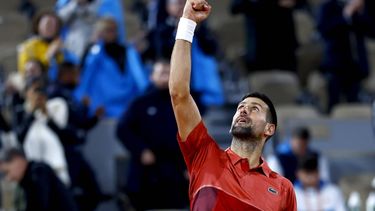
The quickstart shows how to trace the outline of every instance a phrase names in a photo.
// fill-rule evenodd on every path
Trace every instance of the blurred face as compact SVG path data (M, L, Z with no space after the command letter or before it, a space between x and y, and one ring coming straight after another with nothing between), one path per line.
M292 150L296 155L300 156L304 156L306 154L308 147L308 140L305 140L298 137L293 137L291 140L291 144Z
M117 26L115 22L113 21L108 21L105 26L101 33L101 37L105 43L113 43L117 41L118 34L117 33Z
M233 136L240 139L257 139L257 140L265 138L265 137L273 135L275 128L273 124L267 123L267 117L268 107L261 99L250 97L246 98L246 99L239 103L237 110L233 118L231 129L230 131Z
M151 76L151 79L156 87L160 89L168 89L168 85L170 72L170 65L166 63L162 62L158 62L154 65L154 69L153 72Z
M168 0L167 5L167 11L170 16L175 17L177 18L182 16L185 3L185 0Z
M58 21L56 18L56 17L49 15L45 15L39 20L38 31L39 35L44 38L51 39L55 37L58 33Z
M26 100L34 105L39 108L39 107L43 107L46 104L47 98L46 94L39 91L40 85L39 83L34 83L30 88L26 90Z
M25 77L27 78L34 77L38 77L42 75L42 67L37 62L33 61L28 61L25 65Z
M16 157L11 160L12 161L7 162L3 162L0 166L0 169L4 174L7 180L15 182L20 182L22 179L24 175L27 166L27 162L25 159L18 157Z
M70 87L76 86L79 82L79 72L77 68L75 68L71 70L64 73L60 76L59 80L62 84L72 86Z
M300 169L300 170L297 171L297 176L300 181L304 187L309 188L317 188L319 184L319 175L318 171L308 171Z

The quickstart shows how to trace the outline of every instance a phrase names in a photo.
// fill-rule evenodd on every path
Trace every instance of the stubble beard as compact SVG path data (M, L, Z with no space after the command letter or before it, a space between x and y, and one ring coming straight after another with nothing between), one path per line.
M241 140L251 140L256 137L255 136L254 132L251 126L252 125L246 126L239 126L235 124L232 125L230 132L234 138Z

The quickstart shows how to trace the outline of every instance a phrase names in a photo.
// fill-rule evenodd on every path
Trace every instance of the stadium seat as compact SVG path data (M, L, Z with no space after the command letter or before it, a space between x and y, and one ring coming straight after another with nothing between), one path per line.
M321 115L314 107L306 105L282 105L276 107L277 114L278 120L278 130L282 135L285 127L288 121L292 119L315 119L323 117Z
M250 88L251 91L256 91L264 93L269 96L276 106L277 105L294 104L301 92L299 82L297 76L293 73L288 71L276 70L266 71L257 72L250 74L249 78Z
M344 104L339 104L334 107L331 113L331 117L337 119L344 119L363 118L370 119L371 117L371 106L372 105L368 104L350 103Z

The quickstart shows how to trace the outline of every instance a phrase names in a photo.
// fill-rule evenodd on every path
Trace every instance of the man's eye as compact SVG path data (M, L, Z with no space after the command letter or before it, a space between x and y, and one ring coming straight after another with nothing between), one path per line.
M258 112L259 110L259 108L255 106L253 108L252 106L252 111L254 111Z

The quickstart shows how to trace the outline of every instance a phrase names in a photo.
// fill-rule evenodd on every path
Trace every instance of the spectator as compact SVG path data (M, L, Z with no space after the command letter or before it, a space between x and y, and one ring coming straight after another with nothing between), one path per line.
M192 48L192 90L201 93L201 101L205 106L220 105L224 104L224 99L220 76L219 73L218 63L215 57L218 49L217 43L213 35L206 25L203 24L198 26L195 33L195 37ZM166 8L168 15L164 23L160 23L159 26L150 31L147 37L148 46L143 54L143 58L147 61L153 61L157 58L162 57L170 57L173 49L178 21L182 14L185 2L184 0L167 0Z
M270 156L268 159L270 167L275 171L289 179L293 184L296 179L296 174L299 161L302 157L309 155L316 155L319 160L319 169L320 177L326 181L330 181L330 176L328 162L326 158L318 152L312 149L309 145L311 139L309 130L304 127L298 127L294 129L291 139L279 145L276 149L276 156Z
M93 171L88 163L85 159L82 152L81 147L86 142L86 133L97 124L104 112L103 108L98 108L93 117L89 117L88 109L89 99L85 98L83 103L74 101L73 93L76 86L79 82L79 70L75 64L68 62L64 62L59 66L58 81L52 84L49 89L49 98L53 99L58 98L63 99L66 103L68 107L68 121L65 128L60 128L53 124L49 125L53 131L57 134L64 147L65 155L66 156L73 195L80 210L94 210L100 200L101 193Z
M75 54L78 58L82 57L85 49L90 42L90 38L93 33L93 26L98 18L97 12L100 0L72 0L62 7L57 12L59 16L62 20L65 26L67 27L64 42L65 47L71 52Z
M81 82L77 88L75 96L81 100L85 95L91 98L90 113L94 114L98 107L104 106L106 117L116 118L120 116L128 106L132 99L144 91L147 86L148 81L139 56L135 49L130 45L122 45L118 40L117 26L115 21L110 18L104 18L99 20L96 26L96 32L99 39L90 49L84 61L83 70L81 77Z
M29 59L31 60L26 61L24 69L25 72L24 73L25 79L26 81L31 78L40 77L44 77L46 72L45 68L42 63L38 60L34 59Z
M97 16L102 17L100 18L107 17L111 17L116 23L118 27L119 41L119 42L123 44L125 40L126 35L125 28L125 23L124 12L122 2L121 0L87 0L90 1L97 1L97 11L96 9ZM76 1L74 0L57 0L56 3L56 9L59 10L64 7L72 1Z
M188 181L185 176L186 168L176 140L176 136L177 126L174 117L168 89L168 84L170 68L169 62L162 60L155 63L151 77L152 84L144 95L138 98L133 102L120 120L117 129L117 135L119 139L130 152L132 157L130 171L127 184L126 191L130 198L132 203L136 210L184 208L188 206Z
M78 210L74 202L72 197L67 189L56 176L52 169L47 164L31 161L27 161L23 152L18 149L12 148L10 149L2 149L0 158L1 162L0 169L8 180L19 183L20 186L24 192L24 194L26 201L26 211L52 211L50 210L59 211L74 211Z
M232 0L231 10L233 14L244 14L246 22L246 33L247 39L245 60L249 72L253 71L262 70L278 69L285 70L296 71L296 58L295 51L298 46L295 31L295 24L293 18L293 10L297 2L297 0L242 0Z
M364 0L343 1L339 0L327 0L320 4L317 26L325 45L321 69L327 81L328 95L328 112L336 104L340 102L343 94L347 102L357 102L360 100L359 95L361 88L361 81L369 76L369 66L365 42L365 37L367 33L367 29L372 28L372 31L374 26L365 26L369 23L364 11L367 6Z
M336 186L326 181L320 179L320 174L318 167L318 159L315 155L311 155L301 159L298 165L297 176L298 180L294 184L297 202L298 206L298 210L304 211L307 210L325 210L346 211L345 202L342 194L340 189Z
M50 165L65 185L70 186L70 180L68 172L68 169L63 147L56 133L51 129L52 125L61 128L66 127L68 114L67 106L64 100L60 98L55 98L47 101L47 97L43 82L40 78L30 80L26 86L24 109L18 111L15 115L15 127L19 142L23 147L27 158L31 160L42 161Z
M23 74L25 70L25 65L27 61L31 59L35 59L39 61L47 67L49 67L51 60L54 59L58 62L63 62L63 55L61 52L62 47L62 43L59 38L59 34L61 26L61 22L59 18L52 12L47 12L40 13L34 20L33 23L33 32L34 36L22 43L19 49L18 62L18 70Z
M158 27L160 23L164 23L166 18L167 18L166 4L166 0L152 0L148 1L140 0L134 0L132 7L132 9L137 15L141 23L142 27L143 28L147 31L152 30Z
M0 148L11 147L16 147L18 146L17 139L15 135L10 126L0 111Z

